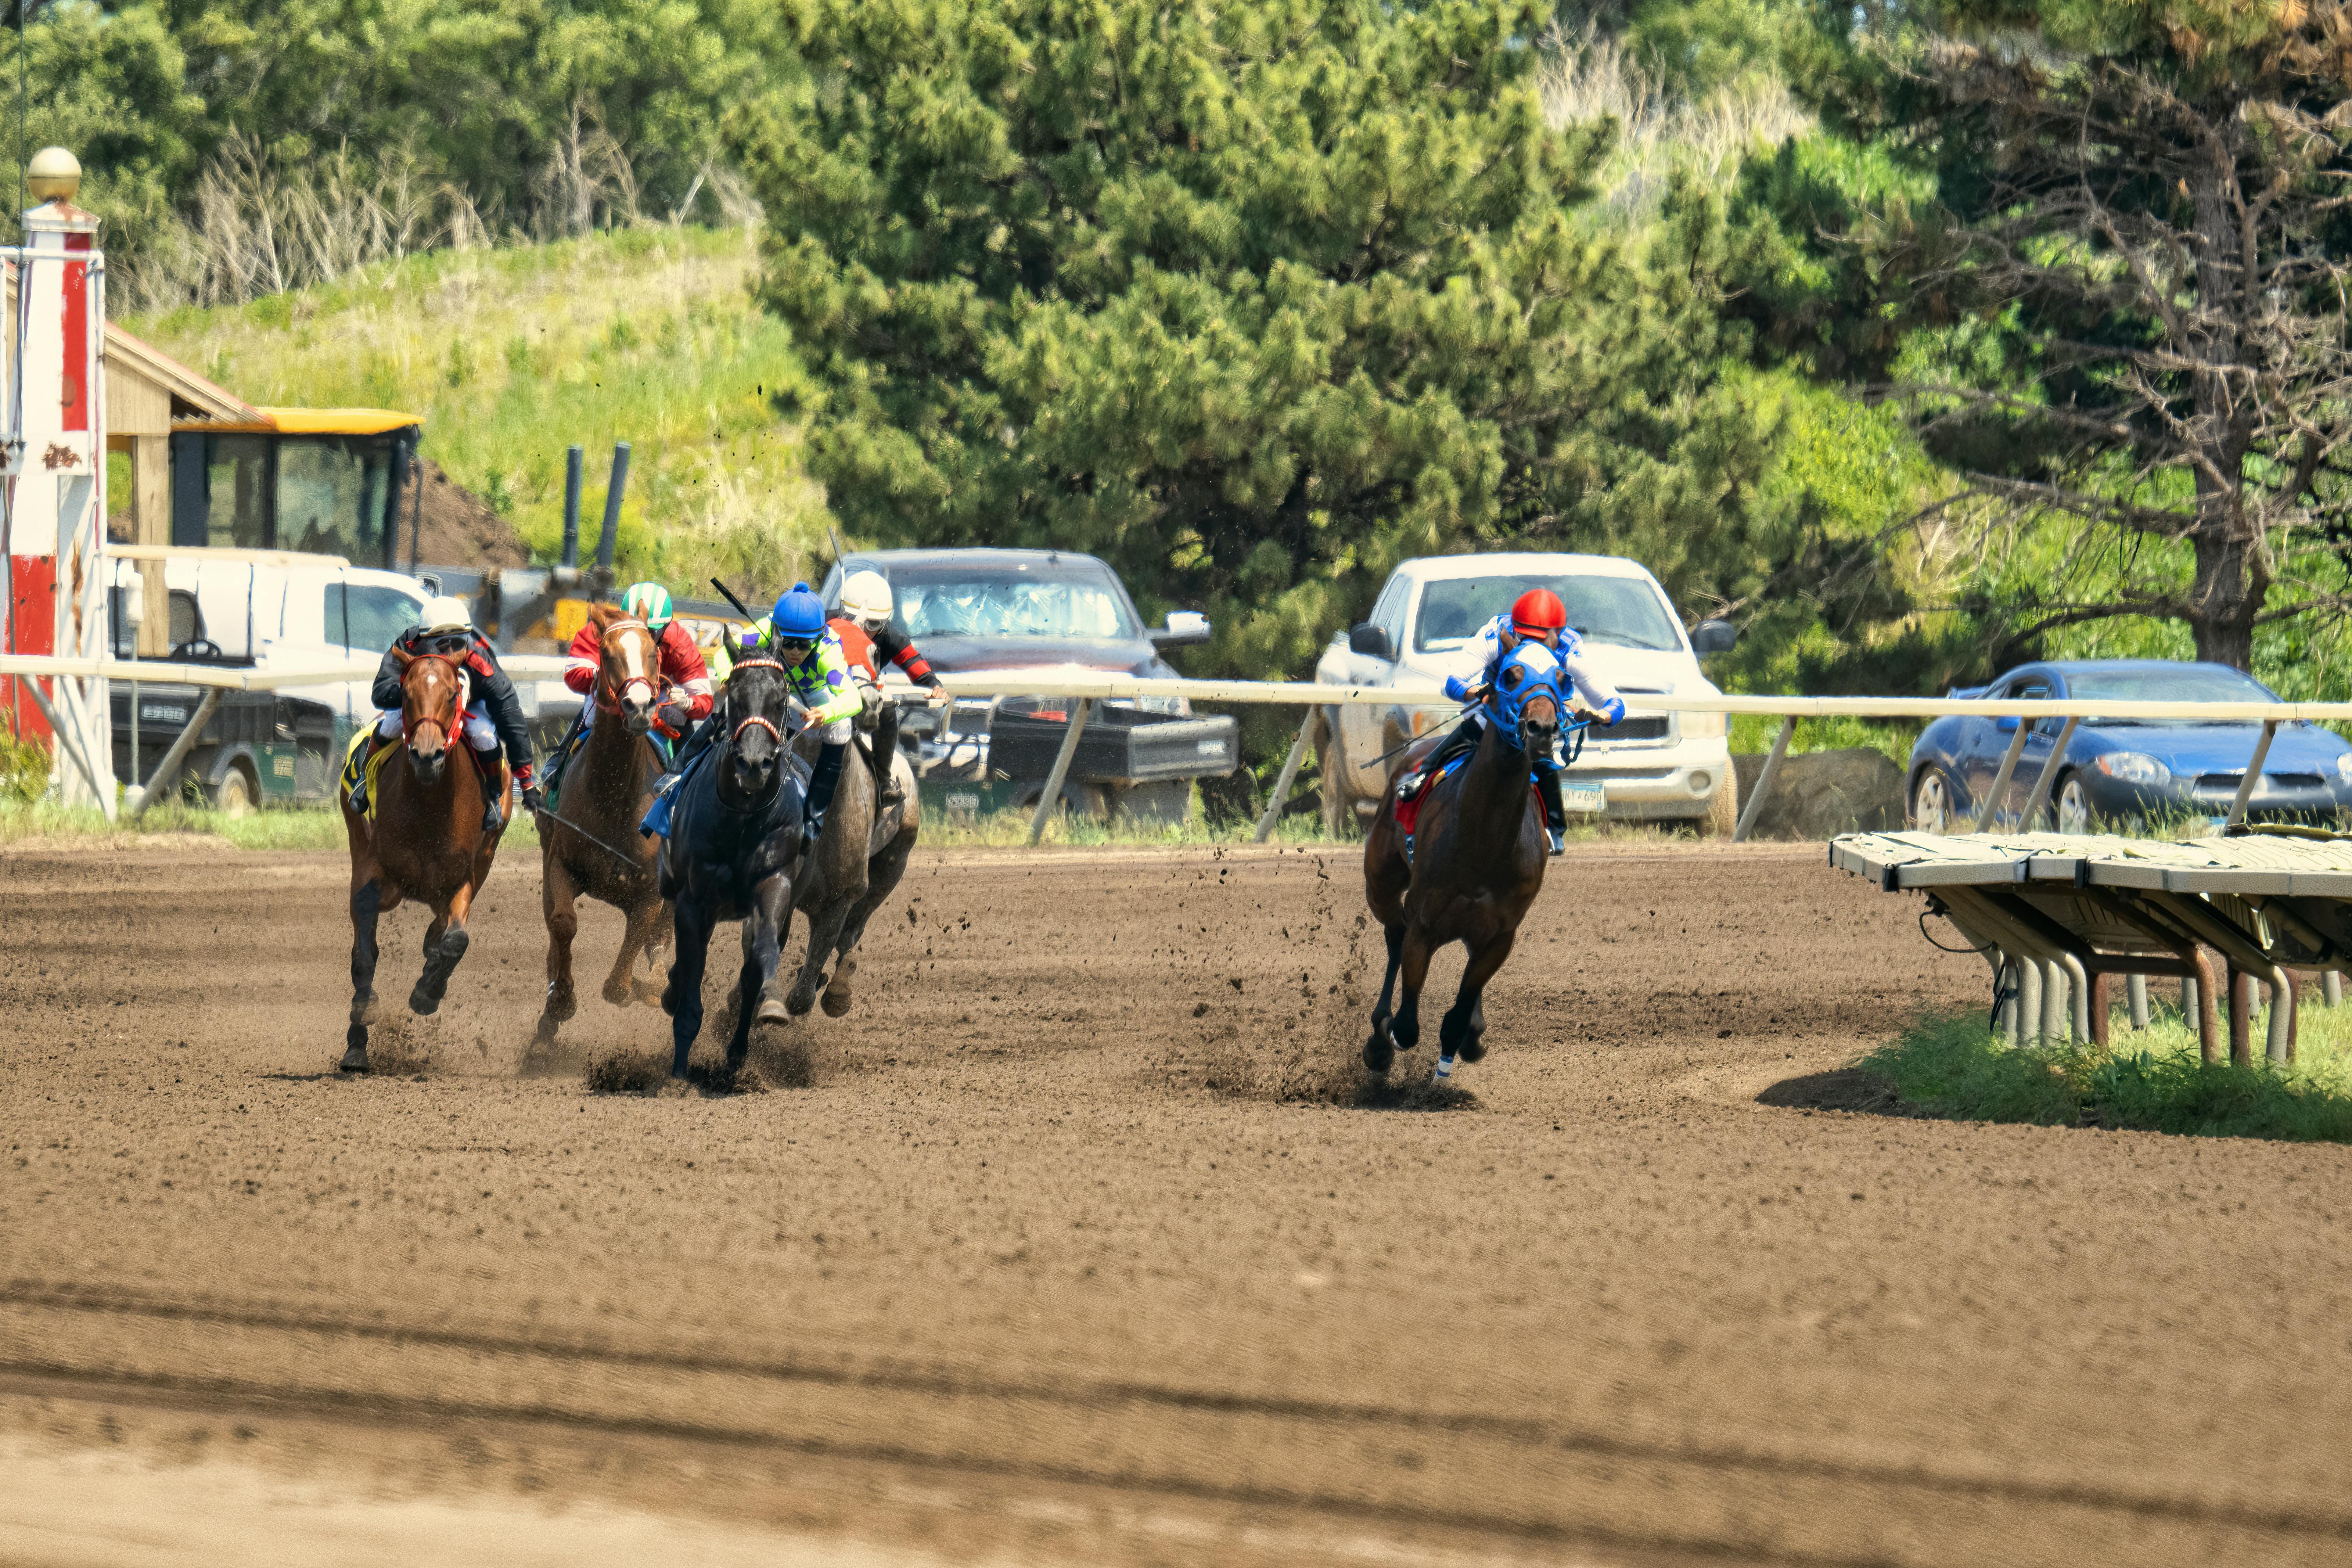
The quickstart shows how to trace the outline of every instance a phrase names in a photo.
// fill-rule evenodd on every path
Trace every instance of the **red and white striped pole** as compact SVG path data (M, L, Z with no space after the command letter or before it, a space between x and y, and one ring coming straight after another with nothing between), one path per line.
M98 659L110 654L104 559L104 419L101 363L104 312L101 259L94 245L100 220L72 204L81 177L78 163L63 149L46 149L27 165L27 186L44 201L24 216L25 245L17 267L17 305L11 383L16 396L9 464L10 651ZM52 776L66 804L95 805L115 816L110 699L103 679L66 676L55 679L49 702L65 734L53 754ZM22 721L27 731L46 731L35 704L22 704ZM69 754L78 750L100 776L88 778Z

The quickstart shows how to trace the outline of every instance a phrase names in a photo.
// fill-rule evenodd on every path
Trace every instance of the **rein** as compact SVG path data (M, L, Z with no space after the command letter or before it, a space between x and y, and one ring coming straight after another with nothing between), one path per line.
M730 806L720 791L714 796L721 809L739 816L756 810L765 810L782 786L788 770L782 752L786 742L778 726L763 715L753 714L745 717L735 724L730 734L728 745L730 755L746 731L754 726L765 729L781 750L775 774L766 797L756 797L740 807ZM782 677L788 674L781 660L762 655L736 658L730 668L730 685L735 673L749 668L773 669Z

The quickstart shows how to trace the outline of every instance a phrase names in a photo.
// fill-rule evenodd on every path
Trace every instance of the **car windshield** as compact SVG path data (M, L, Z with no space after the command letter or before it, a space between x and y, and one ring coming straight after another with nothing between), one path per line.
M2246 675L2224 668L2190 665L2158 668L2099 669L2073 672L2065 676L2069 697L2075 700L2126 701L2274 703L2280 699ZM2246 724L2248 720L2222 720L2095 718L2085 721L2107 726L2126 725Z
M1507 612L1518 596L1531 589L1549 588L1560 597L1567 610L1568 623L1584 640L1648 650L1671 651L1682 647L1679 627L1651 584L1646 579L1617 576L1516 575L1433 580L1424 587L1414 635L1414 648L1421 652L1448 652L1464 647L1495 616Z
M1115 639L1139 637L1142 634L1116 583L1094 572L1048 565L900 568L890 573L896 601L895 623L910 638L948 637Z

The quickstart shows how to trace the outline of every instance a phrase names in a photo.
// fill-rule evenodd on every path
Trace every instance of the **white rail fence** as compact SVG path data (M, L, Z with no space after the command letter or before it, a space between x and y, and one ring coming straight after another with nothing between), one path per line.
M2352 722L2352 702L2175 702L1725 695L1643 696L1635 712L1777 716L1783 721L1735 830L1735 841L1745 839L1780 768L1800 718L1934 718L1950 715L2065 721L2033 785L2020 824L2031 824L2046 805L2068 742L2085 718L2256 721L2261 727L2227 821L2242 822L2277 728L2291 721ZM1255 830L1259 842L1270 836L1328 709L1356 706L1455 707L1439 686L1359 687L1305 682L1148 679L1079 670L945 673L941 682L958 697L1058 697L1077 699L1031 827L1032 844L1041 837L1095 703L1148 698L1181 698L1197 702L1298 706L1307 710ZM166 758L174 766L216 709L222 690L260 691L372 679L378 665L373 658L298 669L245 668L153 661L0 655L0 676L92 678L210 688ZM1974 830L1990 831L2033 727L2022 721L2013 732ZM508 659L515 674L534 675L561 660ZM35 679L19 682L47 715L51 705ZM96 789L99 773L75 748L70 757Z

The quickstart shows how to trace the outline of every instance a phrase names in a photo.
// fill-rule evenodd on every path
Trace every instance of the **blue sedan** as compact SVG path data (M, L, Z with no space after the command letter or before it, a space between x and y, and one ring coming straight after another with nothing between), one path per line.
M2053 787L2056 826L2065 832L2091 832L2096 823L2123 824L2166 816L2220 819L2227 816L2259 739L2259 721L2089 718L2082 720L2066 747ZM1994 823L2014 826L2065 721L1950 715L1931 722L1913 750L1907 774L1909 814L1914 826L1931 832L1970 832L2021 721L2032 726ZM2276 693L2235 669L2218 664L2145 660L2044 662L2019 668L1983 688L1953 689L1959 700L2279 702ZM2352 808L2352 745L2332 732L2298 721L2278 727L2249 804L2249 819L2334 823Z

